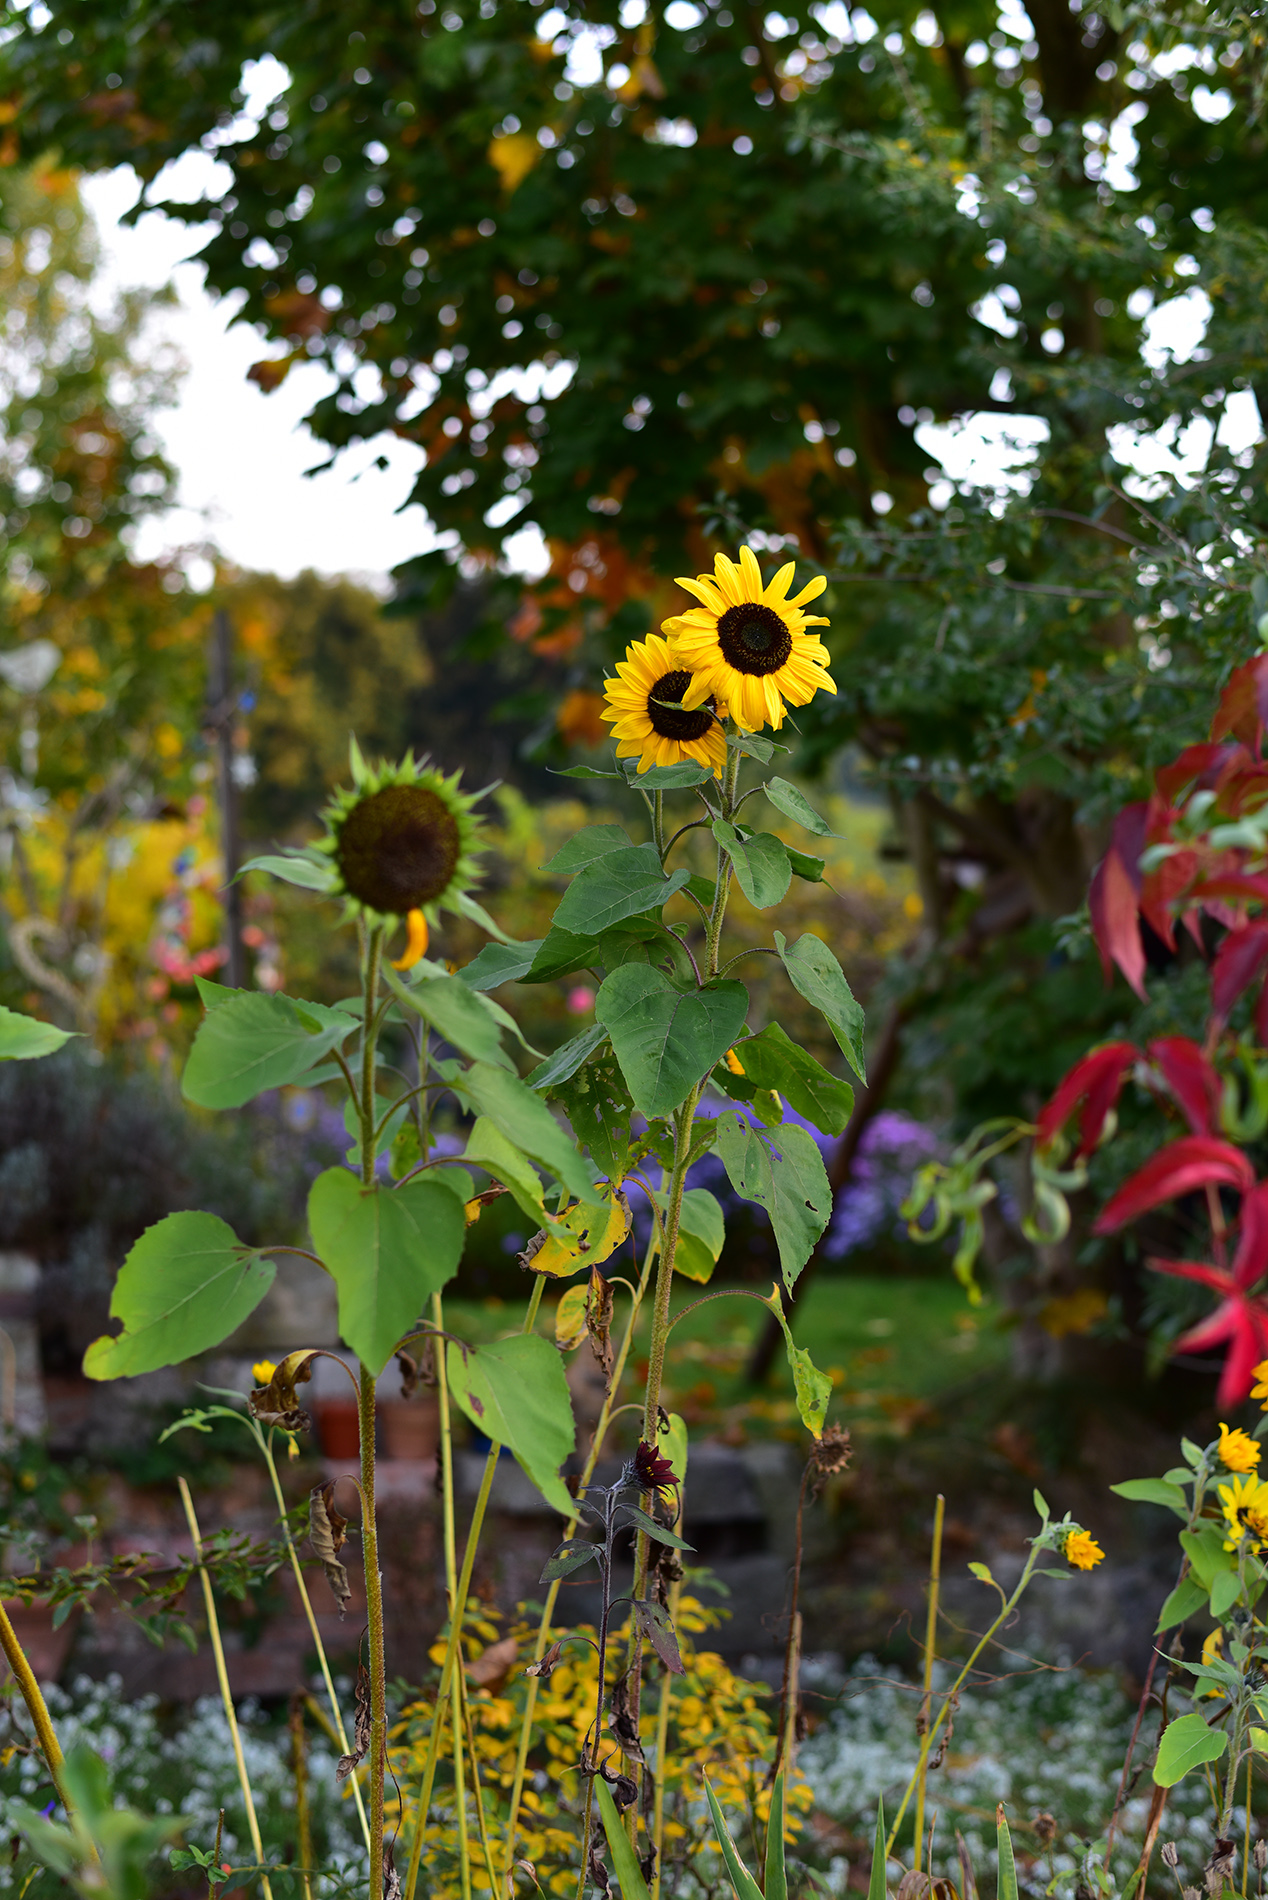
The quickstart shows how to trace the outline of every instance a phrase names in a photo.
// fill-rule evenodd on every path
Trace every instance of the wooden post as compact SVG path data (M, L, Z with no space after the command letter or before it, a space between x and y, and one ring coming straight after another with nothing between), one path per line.
M217 774L224 884L223 896L227 958L224 967L224 981L231 988L242 988L245 980L245 958L242 940L242 892L236 879L239 863L239 841L237 815L237 790L233 773L235 720L239 699L234 689L232 662L232 628L228 613L223 608L216 610L209 647L207 728L215 735L217 754Z

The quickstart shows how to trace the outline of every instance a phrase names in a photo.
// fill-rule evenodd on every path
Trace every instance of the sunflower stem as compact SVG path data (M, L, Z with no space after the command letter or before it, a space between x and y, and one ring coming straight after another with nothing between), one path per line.
M377 1545L375 1427L376 1378L370 1368L361 1364L358 1395L362 1514L362 1540L371 1686L370 1795L370 1895L376 1900L383 1892L384 1837L384 1794L387 1728L386 1717L386 1676L382 1585ZM385 928L377 924L367 934L363 991L363 1009L361 1101L361 1166L363 1186L368 1189L374 1185L377 1141L375 1125L377 1037L381 1019L378 1010L378 983Z

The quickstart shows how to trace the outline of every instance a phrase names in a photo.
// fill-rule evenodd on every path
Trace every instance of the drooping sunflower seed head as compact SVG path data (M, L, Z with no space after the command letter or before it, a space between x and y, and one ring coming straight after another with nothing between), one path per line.
M337 791L325 813L327 832L318 847L331 858L336 875L335 894L344 897L349 914L390 923L418 912L436 922L441 909L457 910L477 878L476 855L481 845L480 826L474 812L476 799L459 791L460 774L448 776L409 755L399 762L368 766L354 746L352 758L353 787Z

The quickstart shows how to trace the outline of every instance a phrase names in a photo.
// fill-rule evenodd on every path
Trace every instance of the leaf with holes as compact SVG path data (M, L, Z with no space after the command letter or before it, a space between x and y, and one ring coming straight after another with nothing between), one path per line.
M837 958L821 939L811 934L804 935L791 945L787 944L782 932L775 931L775 942L790 980L801 995L822 1013L855 1073L861 1081L866 1081L864 1054L865 1013L850 989Z
M808 1131L793 1123L772 1131L758 1131L745 1124L733 1110L717 1118L717 1149L733 1187L741 1197L765 1207L774 1228L785 1284L791 1289L832 1213L832 1193L820 1153Z

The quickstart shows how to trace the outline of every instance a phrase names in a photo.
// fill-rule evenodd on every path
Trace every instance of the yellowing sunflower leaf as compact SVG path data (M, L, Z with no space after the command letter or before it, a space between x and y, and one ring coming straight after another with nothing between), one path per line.
M816 1439L821 1438L828 1405L832 1394L832 1380L816 1368L807 1350L796 1346L784 1312L781 1292L777 1284L765 1302L777 1319L784 1334L788 1359L793 1374L795 1398L799 1415L803 1423Z
M574 1350L586 1335L586 1317L590 1289L588 1283L582 1283L565 1289L557 1305L555 1315L555 1338L557 1346L564 1351Z
M623 1196L608 1195L594 1202L581 1202L550 1222L545 1242L531 1259L531 1271L553 1277L563 1277L605 1261L628 1236L630 1225L630 1208Z

